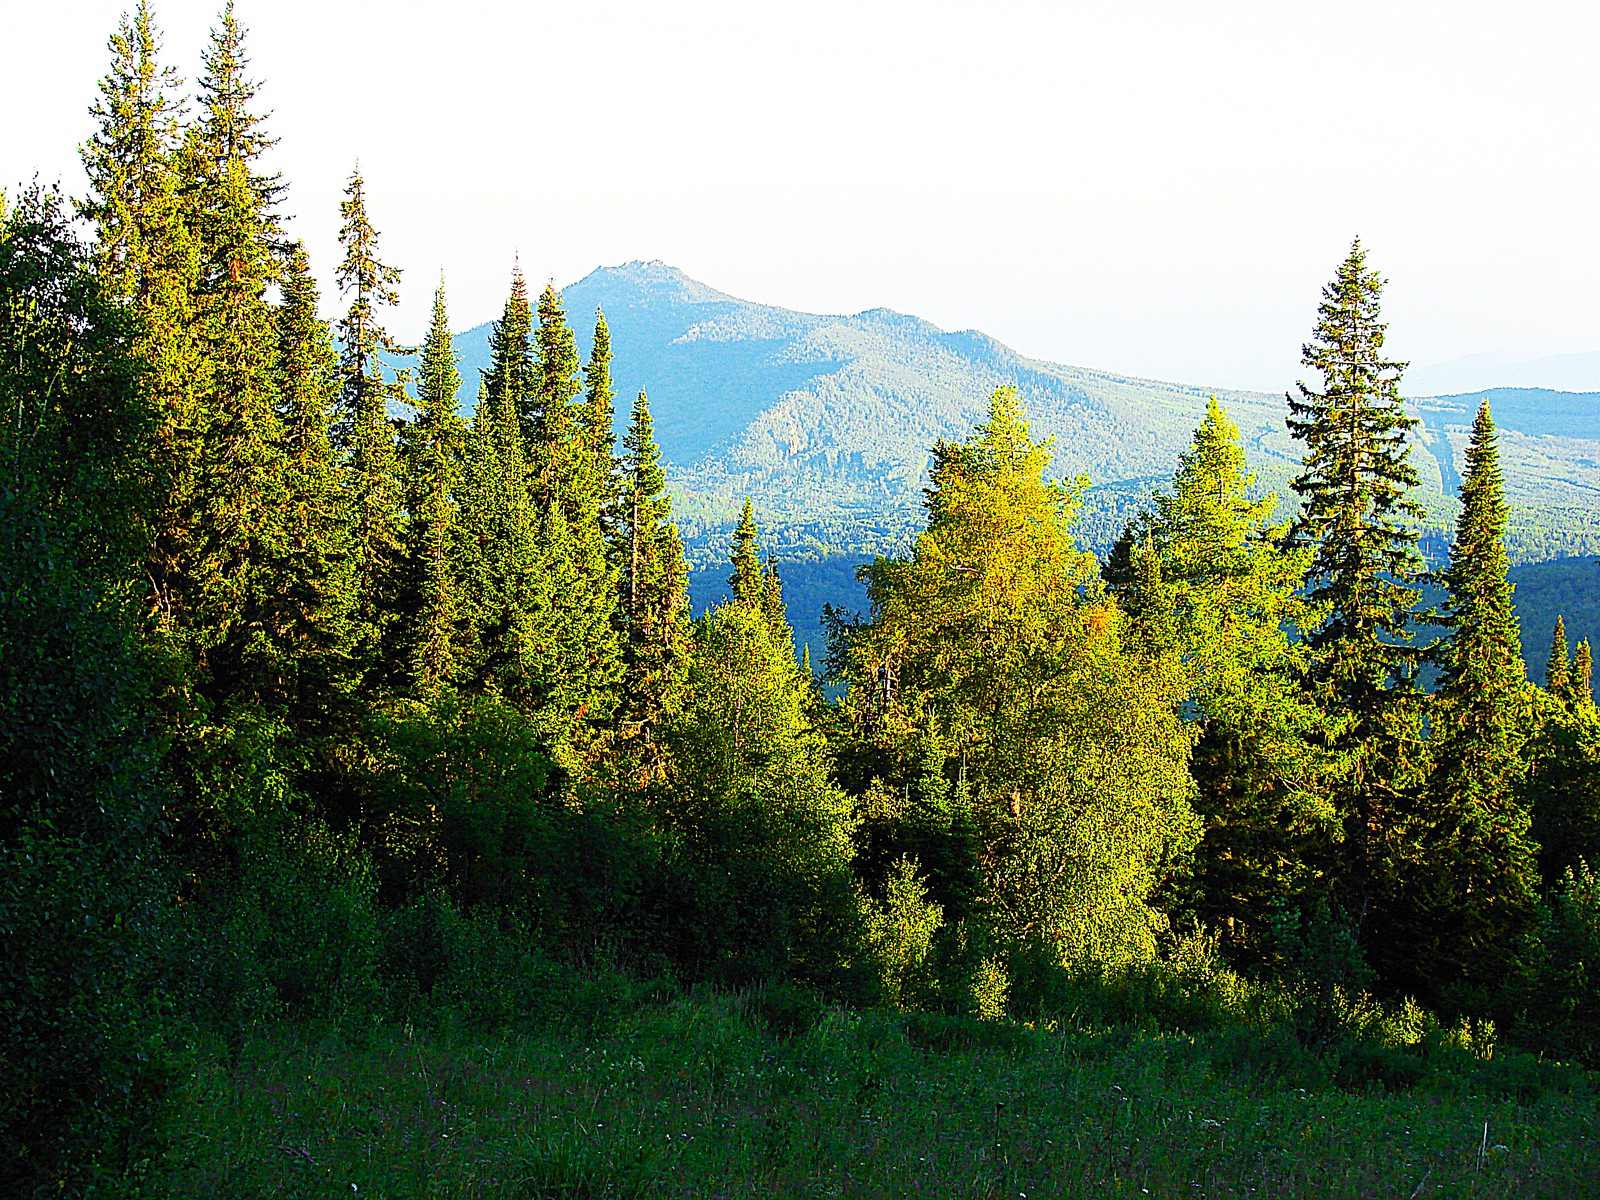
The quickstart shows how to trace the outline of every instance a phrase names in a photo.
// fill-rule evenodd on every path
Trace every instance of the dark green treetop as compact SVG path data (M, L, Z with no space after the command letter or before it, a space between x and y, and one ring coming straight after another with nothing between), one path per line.
M1569 685L1571 668L1570 651L1565 629L1563 617L1558 614L1552 636L1551 645L1545 669L1546 688L1554 695L1564 695Z

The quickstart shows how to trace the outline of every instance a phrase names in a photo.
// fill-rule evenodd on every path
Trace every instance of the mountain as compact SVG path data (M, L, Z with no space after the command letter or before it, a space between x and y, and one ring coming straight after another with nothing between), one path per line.
M1034 432L1054 438L1056 471L1063 476L1086 475L1095 486L1083 503L1085 540L1100 546L1172 471L1212 393L1224 403L1243 434L1261 486L1285 496L1298 459L1284 424L1284 396L1147 380L1027 358L978 331L948 332L914 316L879 308L851 315L807 314L746 301L716 290L661 262L636 262L596 270L564 290L564 302L585 354L596 309L603 309L612 333L621 422L634 392L647 388L685 536L701 561L714 561L715 541L747 493L789 551L872 553L897 540L918 517L929 449L938 438L963 439L985 415L988 395L1003 383L1020 387ZM1600 550L1600 525L1593 510L1600 491L1600 396L1523 388L1419 399L1416 461L1436 552L1454 517L1457 464L1479 399L1490 398L1499 425L1513 516L1512 551L1519 562ZM487 365L488 325L458 335L467 395L475 395L476 368Z
M1583 392L1600 390L1600 351L1594 351L1533 357L1500 351L1471 355L1422 367L1413 367L1407 374L1408 386L1418 394L1466 393L1499 386Z

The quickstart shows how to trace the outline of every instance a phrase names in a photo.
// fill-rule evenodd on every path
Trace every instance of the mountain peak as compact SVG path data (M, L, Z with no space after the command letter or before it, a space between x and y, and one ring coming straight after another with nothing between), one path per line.
M697 304L734 301L732 297L695 280L679 269L659 259L651 260L635 260L612 266L598 268L568 289L595 293L604 298L608 293L630 296L633 303Z

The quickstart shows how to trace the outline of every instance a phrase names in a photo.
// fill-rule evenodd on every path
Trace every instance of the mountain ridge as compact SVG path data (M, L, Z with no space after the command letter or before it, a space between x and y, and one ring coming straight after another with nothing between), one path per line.
M1001 383L1019 387L1035 434L1053 438L1056 475L1091 478L1092 540L1104 541L1106 511L1119 514L1169 476L1212 394L1222 401L1239 427L1261 487L1286 499L1299 456L1287 432L1283 394L1175 383L1029 358L978 329L947 331L922 317L879 306L851 314L807 313L739 299L658 260L638 260L592 271L561 292L582 353L588 355L595 311L604 310L611 331L620 428L635 392L647 390L678 513L692 539L696 527L720 528L749 494L769 523L914 523L919 513L930 448L937 439L963 439L985 415L988 396ZM1412 401L1421 422L1412 440L1430 525L1443 530L1454 517L1456 470L1479 398L1493 397L1515 522L1555 531L1555 541L1535 554L1586 553L1594 536L1589 512L1600 497L1600 394L1530 389L1495 389ZM468 400L475 392L473 368L487 366L488 323L456 335Z

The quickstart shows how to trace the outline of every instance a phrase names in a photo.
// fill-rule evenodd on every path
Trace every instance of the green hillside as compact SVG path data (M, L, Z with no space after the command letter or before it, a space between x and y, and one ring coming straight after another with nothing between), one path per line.
M1211 394L1219 395L1242 430L1261 487L1285 495L1296 461L1284 423L1284 396L1138 379L1031 359L976 331L946 332L919 318L879 308L848 316L810 314L744 301L704 285L660 261L598 269L563 292L585 353L595 309L604 309L611 329L619 394L649 390L680 518L695 560L713 564L720 559L721 536L743 496L751 494L766 525L782 527L782 540L817 543L818 552L880 547L871 530L892 538L918 519L929 446L939 438L962 438L982 418L987 396L1003 382L1020 387L1035 431L1054 438L1058 474L1088 476L1094 488L1084 502L1079 528L1086 543L1103 547L1170 472ZM1600 550L1600 395L1497 388L1490 392L1420 399L1416 459L1434 532L1433 551L1453 520L1457 462L1479 400L1488 397L1496 413L1513 512L1510 546L1514 561L1529 562ZM468 400L475 394L477 371L487 363L487 324L456 336Z

